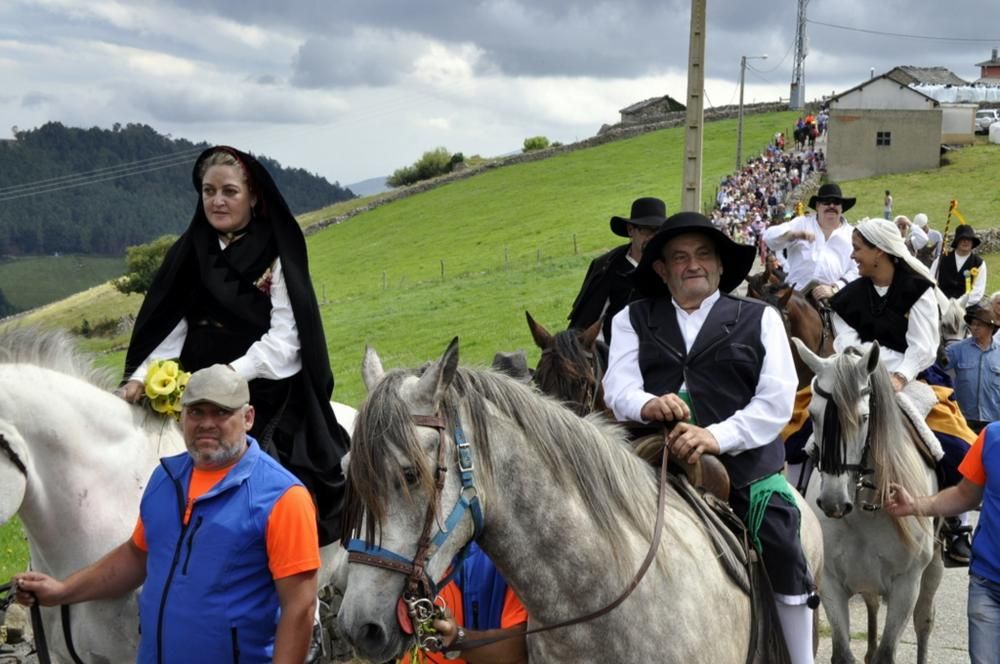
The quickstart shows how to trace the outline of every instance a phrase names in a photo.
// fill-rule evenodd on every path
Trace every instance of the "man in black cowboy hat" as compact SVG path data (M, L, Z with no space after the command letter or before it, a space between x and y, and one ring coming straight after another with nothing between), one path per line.
M958 226L951 244L952 252L942 255L931 268L931 274L935 275L940 289L949 297L955 299L968 293L967 305L977 304L983 299L987 277L987 267L983 259L972 251L982 242L971 226L966 223Z
M815 301L826 300L841 288L858 277L857 265L851 258L852 248L852 228L842 214L855 205L856 198L843 196L839 185L831 182L821 186L818 192L809 199L809 206L816 212L795 218L788 222L772 226L765 230L762 237L768 248L776 252L784 250L787 256L788 282L797 290L809 293Z
M643 245L663 223L666 217L666 205L661 199L650 197L645 197L634 200L629 218L617 216L611 217L610 224L612 232L620 236L629 238L630 242L617 247L593 260L589 267L580 291L574 302L568 318L571 328L586 329L604 315L601 338L609 344L611 336L611 320L632 298L634 288L633 273L641 258Z
M813 588L798 536L800 519L793 492L782 474L785 452L779 433L791 417L797 382L790 348L779 313L764 303L728 294L748 275L756 256L755 248L734 243L698 212L684 212L671 216L647 244L635 275L636 288L645 298L633 302L614 317L609 365L603 381L606 402L618 420L674 424L666 439L671 454L693 463L704 453L717 454L731 475L730 505L745 522L749 513L765 513L761 526L750 534L764 552L763 557L775 594L778 612L793 663L812 662L812 615L805 603Z

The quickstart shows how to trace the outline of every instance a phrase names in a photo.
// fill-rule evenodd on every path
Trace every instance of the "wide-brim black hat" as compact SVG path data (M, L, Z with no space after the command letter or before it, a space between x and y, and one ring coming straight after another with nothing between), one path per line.
M658 229L666 219L666 204L660 199L652 197L644 197L635 200L631 207L630 218L625 218L618 216L613 216L610 221L611 230L617 235L628 238L627 223Z
M687 233L702 233L713 240L723 269L718 289L728 293L741 283L751 271L757 252L753 246L740 244L732 240L712 224L708 218L698 212L680 212L668 218L658 231L645 245L642 257L634 275L636 288L644 295L652 297L669 294L669 289L653 268L654 262L662 259L662 248L674 238Z
M839 201L842 207L842 211L845 212L854 206L856 202L856 197L844 197L838 184L834 183L828 183L821 186L817 193L810 198L808 204L810 208L815 210L817 201L824 199L834 199Z
M968 239L972 240L973 248L979 247L981 240L971 226L967 224L961 224L956 228L955 235L950 245L952 249L956 248L959 241L963 239Z

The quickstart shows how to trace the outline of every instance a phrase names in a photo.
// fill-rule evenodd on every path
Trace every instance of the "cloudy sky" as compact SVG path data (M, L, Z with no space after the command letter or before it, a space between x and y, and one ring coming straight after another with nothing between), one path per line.
M438 145L467 154L492 156L517 150L526 136L542 135L565 143L593 135L602 124L617 121L619 108L664 93L685 101L690 7L688 0L25 0L0 0L0 138L10 137L10 127L32 128L50 120L81 128L139 121L175 137L235 145L346 184L389 173ZM896 65L945 66L967 80L978 77L976 63L988 59L1000 42L994 0L919 2L912 0L809 0L805 91L807 100L845 89ZM747 71L746 102L788 98L798 0L707 0L706 100L710 106L737 102L740 55L770 55Z

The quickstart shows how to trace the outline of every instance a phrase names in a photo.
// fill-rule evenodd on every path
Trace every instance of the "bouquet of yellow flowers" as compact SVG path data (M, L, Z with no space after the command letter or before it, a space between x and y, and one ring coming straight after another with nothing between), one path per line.
M181 410L180 400L191 374L181 369L178 362L174 360L156 360L151 363L145 378L145 394L148 404L155 412L179 419Z

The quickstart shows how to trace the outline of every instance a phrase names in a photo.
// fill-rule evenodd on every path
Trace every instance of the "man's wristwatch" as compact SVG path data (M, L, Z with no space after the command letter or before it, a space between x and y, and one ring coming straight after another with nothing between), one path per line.
M456 637L444 655L445 659L451 660L460 658L461 653L461 647L465 640L466 634L464 628L461 626L456 626Z

